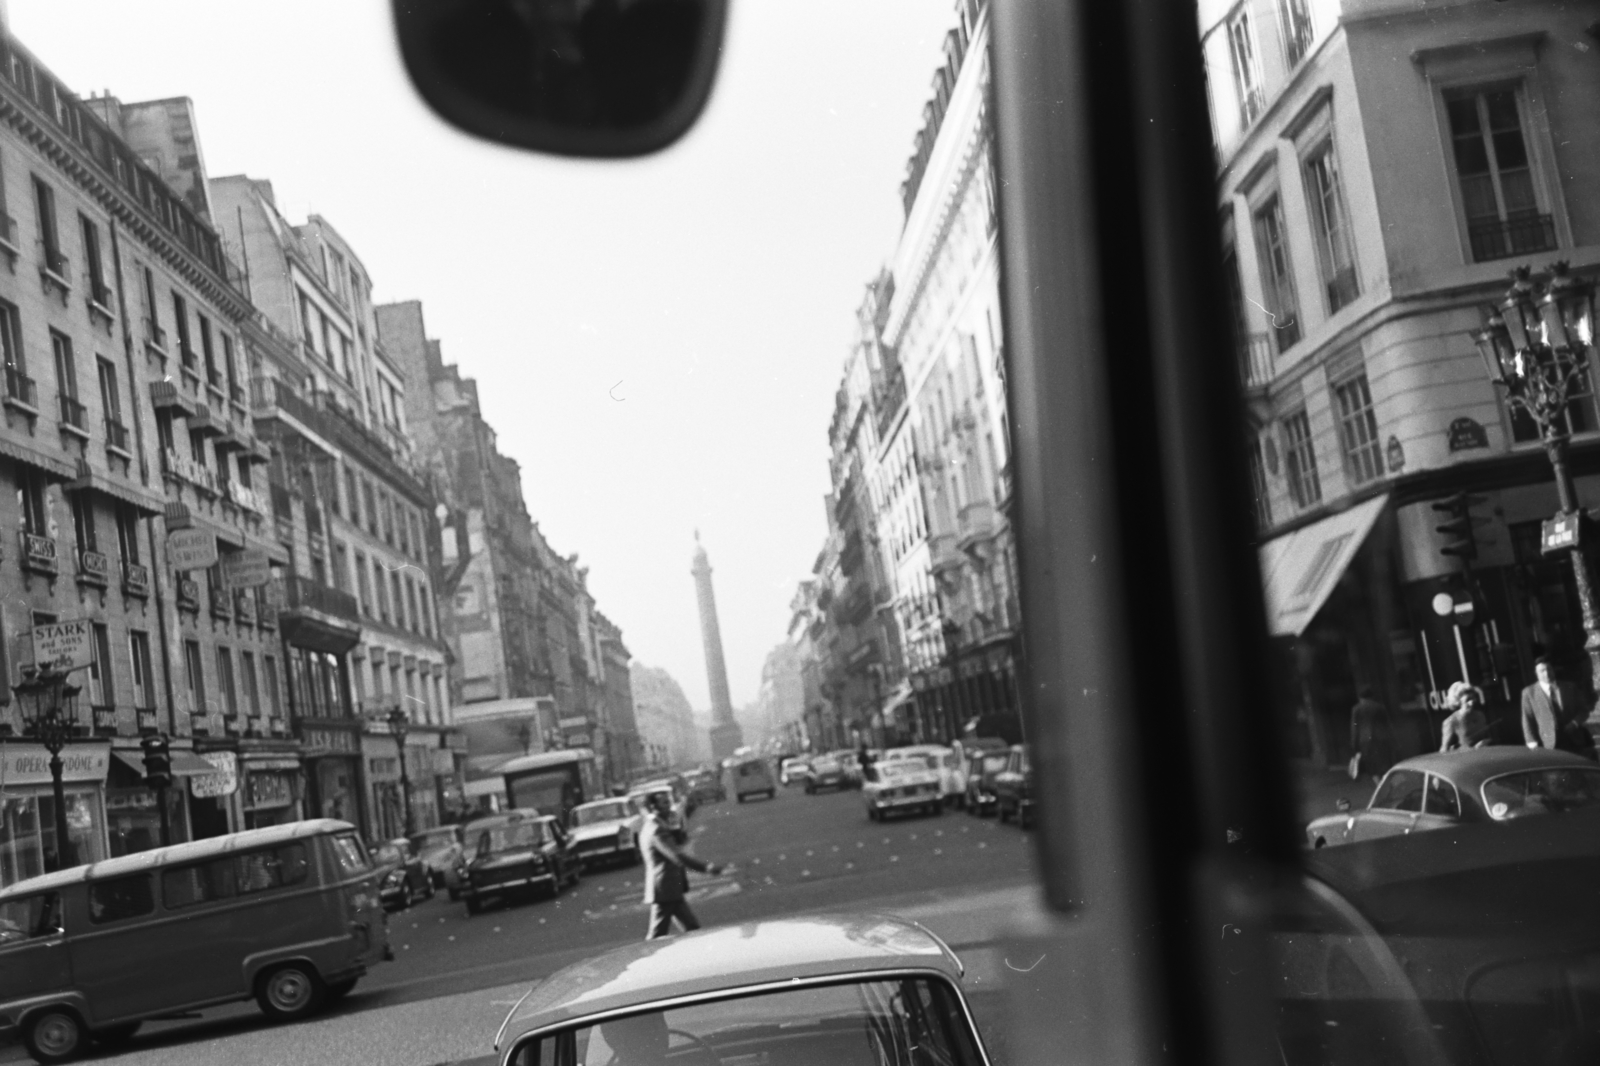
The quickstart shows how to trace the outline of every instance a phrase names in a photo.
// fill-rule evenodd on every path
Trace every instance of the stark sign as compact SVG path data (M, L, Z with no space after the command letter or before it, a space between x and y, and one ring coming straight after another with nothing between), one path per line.
M89 665L92 660L91 641L91 623L87 618L34 626L32 632L35 663L42 666L48 664L63 670Z

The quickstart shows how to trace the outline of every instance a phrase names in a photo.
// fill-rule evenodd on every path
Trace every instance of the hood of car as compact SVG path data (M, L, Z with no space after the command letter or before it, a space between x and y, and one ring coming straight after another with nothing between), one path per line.
M470 864L471 868L477 870L486 870L525 863L537 858L543 858L542 849L531 848L493 854L475 859Z
M868 782L864 787L869 791L874 791L891 788L926 785L937 785L941 782L939 775L933 771L920 770L901 773L887 779L874 782Z
M618 819L581 826L570 830L571 838L575 841L585 840L614 835L625 829L633 832L632 819Z

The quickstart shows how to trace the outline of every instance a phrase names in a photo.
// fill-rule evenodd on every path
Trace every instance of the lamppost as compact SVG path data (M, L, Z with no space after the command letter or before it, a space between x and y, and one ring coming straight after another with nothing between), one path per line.
M1594 282L1572 276L1565 261L1553 263L1548 276L1534 277L1526 265L1512 271L1513 282L1500 306L1491 308L1486 327L1473 335L1492 382L1503 388L1512 407L1526 412L1536 423L1554 474L1562 518L1578 531L1569 548L1594 682L1600 685L1600 619L1591 580L1581 546L1583 521L1572 476L1567 465L1570 435L1565 412L1573 393L1587 391L1588 351L1594 342ZM1600 728L1600 718L1592 710L1589 722L1591 731Z
M410 801L410 789L405 746L405 740L410 722L409 717L403 708L397 705L384 718L391 732L396 737L399 762L400 785L404 831L408 837L414 832L414 819Z
M23 724L23 734L38 740L50 754L50 767L53 785L56 846L56 870L75 865L67 820L61 751L78 733L78 719L75 701L81 688L69 682L67 672L46 666L23 666L21 682L13 687Z

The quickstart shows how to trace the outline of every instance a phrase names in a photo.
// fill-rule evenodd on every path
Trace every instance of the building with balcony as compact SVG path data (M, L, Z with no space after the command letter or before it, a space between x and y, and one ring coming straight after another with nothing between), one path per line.
M529 514L522 492L520 464L499 451L496 433L480 412L476 382L443 360L440 341L428 337L421 302L407 301L377 307L378 337L401 371L407 425L418 457L439 494L441 519L439 571L444 609L442 630L453 651L455 679L463 704L526 699L552 699L557 726L554 736L538 736L539 745L593 746L607 780L624 780L638 752L637 735L617 671L626 669L628 656L619 629L601 615L587 587L587 569L553 549Z
M1410 750L1436 744L1441 695L1463 675L1489 692L1492 716L1506 716L1538 653L1549 653L1587 680L1579 610L1566 558L1540 553L1540 522L1558 508L1536 426L1492 388L1473 342L1487 306L1502 300L1510 268L1566 260L1592 280L1600 264L1600 130L1592 119L1600 92L1593 13L1553 2L1378 0L1205 0L1199 8L1218 166L1217 190L1240 373L1249 408L1248 447L1271 628L1278 654L1278 700L1302 753L1320 766L1340 765L1349 757L1349 710L1366 684L1399 716ZM1588 506L1600 495L1600 415L1587 382L1567 414L1580 498ZM1470 574L1444 553L1434 502L1461 491L1477 494L1479 556ZM1438 593L1474 597L1477 619L1459 631L1431 608ZM1500 740L1520 740L1515 724L1502 722Z
M257 327L247 332L252 407L257 431L272 443L271 492L288 510L278 516L288 555L278 577L290 710L306 757L309 812L356 821L374 840L403 834L408 821L402 800L398 753L385 718L397 710L405 714L410 782L410 825L426 829L444 818L446 796L460 794L452 757L433 754L451 751L448 646L440 625L431 541L437 503L407 436L403 374L379 341L367 268L328 220L316 215L297 227L278 213L270 182L237 176L211 180L208 188L217 210L235 222L228 236L250 268L246 282L262 313Z

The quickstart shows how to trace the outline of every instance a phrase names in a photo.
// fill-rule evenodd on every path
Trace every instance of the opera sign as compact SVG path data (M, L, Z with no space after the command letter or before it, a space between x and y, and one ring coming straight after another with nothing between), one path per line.
M33 626L34 663L42 666L48 664L62 671L89 665L92 660L92 630L90 622L87 618Z
M214 534L203 529L191 528L171 531L168 536L167 547L169 561L174 570L181 571L204 570L214 566L218 560L217 540Z

